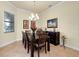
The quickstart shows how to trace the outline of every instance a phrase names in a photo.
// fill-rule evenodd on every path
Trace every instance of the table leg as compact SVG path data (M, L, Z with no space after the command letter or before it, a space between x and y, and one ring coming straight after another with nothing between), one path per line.
M32 37L31 46L31 57L34 57L34 37Z
M32 43L31 46L31 57L34 57L34 48Z
M47 44L47 50L50 51L50 39L48 39Z
M33 35L31 43L31 57L34 57L34 43L35 37L35 33L33 31Z

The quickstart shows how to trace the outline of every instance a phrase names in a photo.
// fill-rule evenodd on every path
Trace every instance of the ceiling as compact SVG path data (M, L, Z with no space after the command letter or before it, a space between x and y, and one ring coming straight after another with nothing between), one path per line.
M10 2L16 6L16 7L21 8L27 10L29 10L33 12L37 12L38 13L43 11L47 9L52 6L54 6L59 3L61 2L59 1L12 1Z

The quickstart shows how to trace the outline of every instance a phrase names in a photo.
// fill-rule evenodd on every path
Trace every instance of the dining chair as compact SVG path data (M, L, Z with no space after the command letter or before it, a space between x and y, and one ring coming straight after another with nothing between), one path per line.
M28 50L27 53L29 53L29 48L31 45L31 34L27 32L25 32L27 41L27 46Z
M22 37L23 35L22 40L22 42L24 46L25 50L26 48L27 46L27 53L29 53L29 49L30 43L30 39L27 33L28 32L22 32Z
M25 49L26 49L26 43L27 39L25 34L26 33L22 31L22 42Z
M45 53L47 53L46 48L46 39L47 41L46 35L42 35L44 34L38 36L40 37L36 40L35 48L36 47L38 51L38 58L40 55L40 50L43 46L45 49Z

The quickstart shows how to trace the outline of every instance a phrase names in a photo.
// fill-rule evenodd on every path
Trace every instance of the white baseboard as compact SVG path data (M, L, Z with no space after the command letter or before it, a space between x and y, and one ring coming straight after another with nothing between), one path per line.
M17 41L18 40L14 40L7 42L4 44L0 45L0 48L8 45Z
M68 45L64 45L67 47L73 49L77 51L79 51L79 47L77 48L73 46L73 47Z

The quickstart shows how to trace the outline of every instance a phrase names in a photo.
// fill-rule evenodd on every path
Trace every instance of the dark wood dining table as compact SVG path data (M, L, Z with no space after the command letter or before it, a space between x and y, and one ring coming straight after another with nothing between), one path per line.
M39 40L35 38L35 34L34 32L32 37L31 44L31 52L30 56L33 57L34 57L34 44L35 40ZM47 41L47 51L50 51L50 38L48 36Z

